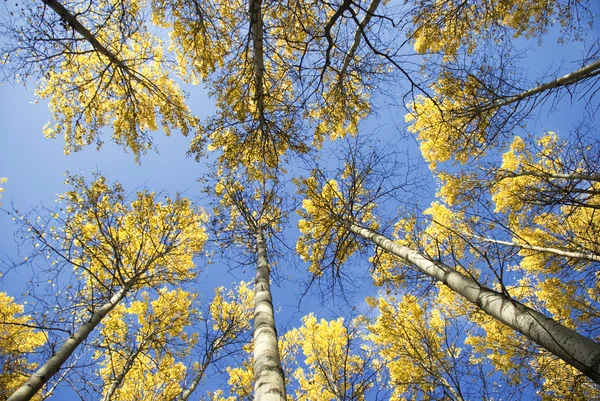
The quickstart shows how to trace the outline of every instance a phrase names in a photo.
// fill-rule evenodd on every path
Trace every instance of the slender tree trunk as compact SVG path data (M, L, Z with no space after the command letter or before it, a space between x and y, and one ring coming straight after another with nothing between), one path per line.
M510 178L526 176L531 176L543 178L548 179L561 179L577 181L581 180L586 181L600 182L600 175L593 175L577 173L558 173L554 172L552 173L543 171L523 170L518 173L508 170L502 169L499 171L506 174L506 176L500 178Z
M254 343L254 401L286 401L286 396L284 376L279 355L277 337L269 278L269 267L266 255L266 248L262 231L258 230L256 235L257 247L257 269L255 283Z
M441 282L476 305L487 314L524 335L528 338L546 349L577 369L597 383L600 383L600 344L595 342L516 301L507 296L480 285L473 279L440 262L434 262L418 252L397 243L371 230L351 223L347 223L347 228L356 235L369 240L394 255L409 263L421 272Z
M139 354L143 351L148 339L147 337L138 347L134 352L130 354L121 372L111 383L110 387L100 401L110 401L118 388L122 384L125 377L132 367Z
M210 349L205 357L204 361L199 371L194 378L190 384L189 387L184 390L179 399L181 401L187 401L192 394L195 390L203 377L208 367L212 360L214 353L213 349Z
M564 76L525 91L517 95L509 97L505 99L497 100L487 105L480 107L478 111L481 112L485 112L512 104L521 101L545 91L554 89L563 86L567 86L588 78L598 75L600 68L600 60L598 60Z
M353 44L346 55L339 75L342 76L346 73L347 68L354 57L359 45L361 41L361 38L365 31L367 26L376 10L380 4L381 0L372 0L372 1L365 15L358 26L354 36Z
M30 400L54 374L56 374L65 361L72 355L75 350L88 336L97 326L102 320L126 295L135 282L130 280L129 282L110 298L108 302L94 312L90 320L85 323L69 338L65 342L55 354L43 365L18 389L9 397L7 401L23 401Z
M105 46L101 44L93 34L79 22L75 16L70 12L57 0L42 0L42 2L50 8L66 22L77 32L84 38L99 52L108 58L113 63L124 71L129 72L129 68L109 50Z
M512 247L522 249L542 252L570 258L590 261L595 262L600 262L600 255L589 253L569 251L556 248L531 245L499 240L472 235L470 236L484 242Z
M252 37L254 72L255 97L258 113L258 119L260 123L260 129L264 132L266 123L265 116L264 91L264 76L265 70L264 59L263 36L262 1L263 0L249 0L250 29L251 39Z

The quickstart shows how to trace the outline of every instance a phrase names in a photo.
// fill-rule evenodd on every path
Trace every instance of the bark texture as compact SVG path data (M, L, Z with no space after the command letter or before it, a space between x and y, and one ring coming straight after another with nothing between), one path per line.
M269 278L269 270L264 239L262 232L258 232L256 236L257 244L257 269L255 283L254 341L254 401L286 401L286 396L284 376L279 353Z

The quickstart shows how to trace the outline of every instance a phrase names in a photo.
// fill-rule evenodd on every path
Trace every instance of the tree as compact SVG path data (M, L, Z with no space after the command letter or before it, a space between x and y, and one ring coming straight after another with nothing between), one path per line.
M101 331L102 340L94 355L99 367L98 373L102 380L102 400L155 399L159 394L162 399L186 400L193 394L200 382L205 379L210 366L220 359L234 354L245 339L250 326L253 296L249 288L242 282L235 290L215 289L216 294L202 314L196 307L198 303L193 294L180 290L169 291L165 288L160 289L157 297L151 297L147 291L143 293L141 299L133 301L130 305L120 304L104 322Z
M8 399L13 400L29 400L57 371L106 316L130 294L145 288L156 288L167 283L176 284L191 279L197 274L192 258L201 251L207 237L202 225L205 220L204 214L191 206L189 200L181 198L172 200L167 197L164 203L158 202L154 193L139 192L135 200L127 205L122 187L118 184L110 188L104 177L99 176L88 185L82 177L72 176L66 180L75 188L61 197L66 204L63 210L64 218L55 213L51 216L59 226L33 223L23 219L23 223L33 235L33 239L41 244L40 253L55 257L59 266L73 269L73 277L82 284L73 301L86 307L87 311L76 310L73 317L75 329L52 356Z
M254 304L253 366L254 378L254 398L258 400L286 400L285 380L278 348L272 296L270 289L270 267L267 257L265 233L276 233L279 229L280 220L282 217L276 190L276 182L254 182L250 180L241 181L244 174L220 175L213 192L220 198L219 204L214 211L221 219L220 233L230 236L233 244L252 254L256 265Z
M183 93L169 74L162 44L154 34L148 30L143 4L135 1L115 1L90 7L74 2L63 3L53 0L42 2L24 2L18 18L3 24L3 34L9 39L2 51L3 67L7 73L27 78L32 75L39 79L36 94L40 99L47 99L54 119L43 129L47 138L64 134L66 154L93 143L101 147L101 130L105 127L112 127L112 140L134 154L136 160L154 145L148 132L158 129L157 119L161 119L160 127L168 134L174 129L179 129L185 135L198 129L198 119L192 115L185 102Z
M598 360L600 353L600 345L519 302L504 292L498 292L479 283L475 276L466 274L441 262L432 259L415 250L393 241L368 228L369 213L358 214L360 211L371 210L373 206L367 209L357 196L365 190L342 194L337 190L337 181L317 182L314 176L300 183L300 191L308 198L302 203L305 209L302 213L303 221L299 224L305 234L298 242L312 254L322 254L326 248L334 245L310 236L313 232L320 232L316 228L312 229L311 225L318 227L325 226L327 231L335 232L350 243L355 240L349 238L347 232L367 240L412 266L421 273L442 283L466 298L487 314L524 335L576 368L596 382L600 381ZM357 188L357 183L348 185L348 188ZM354 220L348 220L347 215L354 216Z
M462 400L477 398L492 399L501 395L503 399L518 399L519 389L508 377L508 383L502 381L501 377L485 374L485 365L482 360L473 358L474 350L464 339L465 334L476 331L475 324L463 318L475 308L467 302L460 302L456 293L444 286L437 284L426 294L406 294L399 298L392 295L380 296L368 301L382 313L367 327L371 334L366 338L372 341L379 350L383 365L389 370L389 386L394 390L390 399L395 400L414 399L439 399Z

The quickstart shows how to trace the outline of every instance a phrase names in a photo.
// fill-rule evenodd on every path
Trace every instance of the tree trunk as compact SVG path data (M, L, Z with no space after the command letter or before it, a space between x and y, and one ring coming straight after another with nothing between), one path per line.
M265 70L264 59L263 36L262 1L263 0L250 0L249 5L250 28L250 32L252 40L253 52L255 94L255 100L257 105L258 117L260 124L261 135L264 135L264 131L266 127L264 95L264 74Z
M255 283L254 341L254 401L286 401L286 396L284 376L279 354L277 338L269 279L269 267L266 255L266 249L262 231L258 231L256 235L257 247L257 269Z
M190 384L188 388L183 391L179 399L181 401L187 401L193 393L199 384L212 360L215 351L211 348L208 352L200 369Z
M75 350L88 336L97 326L102 320L126 295L134 283L131 279L123 288L113 295L109 301L93 313L91 319L85 323L69 338L65 342L55 354L42 366L18 389L9 397L7 401L23 401L30 400L42 387L60 368L67 359L72 355Z
M147 341L150 337L146 337L141 343L135 351L129 355L123 368L120 374L112 381L110 386L106 393L102 398L101 401L111 401L116 391L122 384L128 372L130 371L138 356L143 351Z
M361 37L365 34L366 28L370 21L373 15L380 4L382 0L372 0L370 5L365 15L358 26L354 36L353 44L345 56L343 64L340 70L340 77L344 76L348 67L350 63L354 57L359 45L361 41Z
M441 282L476 305L487 314L524 335L528 338L546 349L577 369L597 383L600 383L600 344L593 341L518 302L505 295L482 286L473 279L440 262L434 262L418 252L401 245L371 230L351 223L347 223L347 228L356 235L369 240L394 255L409 263L421 272Z
M564 76L525 91L517 95L495 101L478 109L479 112L485 112L509 105L513 103L519 102L533 96L541 93L545 91L554 89L562 86L566 86L577 83L582 80L598 75L600 68L600 60L598 60Z
M527 250L538 251L542 253L546 253L574 259L585 260L593 262L600 262L600 255L589 253L569 251L556 248L531 245L523 243L517 243L472 235L468 235L471 237L484 242L501 245Z

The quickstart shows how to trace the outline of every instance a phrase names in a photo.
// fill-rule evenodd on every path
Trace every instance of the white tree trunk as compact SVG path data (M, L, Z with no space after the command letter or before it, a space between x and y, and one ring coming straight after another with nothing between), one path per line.
M286 401L284 374L281 365L276 332L269 278L269 267L266 255L266 249L263 235L260 231L256 234L257 246L257 269L255 283L254 341L254 401Z
M590 261L595 262L600 262L600 255L588 253L569 251L556 248L538 246L505 241L472 235L472 237L484 242L512 247L522 249L542 252L570 258Z
M181 401L187 401L193 393L199 384L212 360L214 354L214 350L212 347L207 353L205 357L204 361L199 371L194 378L190 384L182 393L179 399Z
M600 60L598 60L564 76L525 91L517 95L509 97L505 99L497 100L489 104L478 109L479 112L483 112L488 111L509 105L516 102L519 102L537 94L563 86L574 84L584 79L597 75L600 68Z
M264 92L264 74L265 70L264 59L263 36L262 1L263 0L249 0L250 31L253 48L253 54L255 94L255 99L257 106L259 123L261 131L264 131L266 123L265 115Z
M69 338L65 342L55 354L43 365L18 389L9 397L7 401L26 401L31 399L42 387L60 368L67 359L72 355L75 350L88 336L98 325L102 320L126 295L132 286L134 281L129 281L126 285L113 295L109 301L93 313L92 317L85 323Z
M600 384L600 344L593 341L518 302L502 294L482 286L471 278L442 263L433 261L416 251L412 250L368 229L349 223L347 228L355 234L371 241L385 250L409 263L425 274L441 282L476 305L487 314L517 331L554 354L583 373L594 381Z

